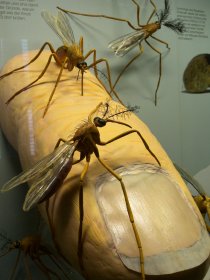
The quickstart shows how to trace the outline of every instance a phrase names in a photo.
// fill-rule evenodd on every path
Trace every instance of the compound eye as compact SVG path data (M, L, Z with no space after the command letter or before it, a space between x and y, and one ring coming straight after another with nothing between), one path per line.
M102 127L106 125L106 120L103 119L98 117L95 117L94 119L94 123L96 127Z
M77 64L77 67L80 69L86 69L87 67L87 63L85 62L81 62Z

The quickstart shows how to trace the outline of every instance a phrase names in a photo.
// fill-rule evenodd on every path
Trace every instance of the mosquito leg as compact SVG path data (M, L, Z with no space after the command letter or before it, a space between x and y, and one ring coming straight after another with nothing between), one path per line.
M145 39L145 41L150 47L151 48L157 53L159 54L159 75L158 82L156 87L155 96L155 105L157 105L157 92L159 88L161 78L162 74L162 56L161 52L154 47ZM170 48L167 42L163 41L158 38L155 37L151 35L150 37L151 37L155 40L161 43L166 45L166 46L170 51Z
M139 27L143 27L142 26L140 23L140 5L134 0L131 1L136 5L137 10L136 11L136 17L137 23Z
M55 53L55 51L51 44L49 42L45 42L47 43L44 43L42 47L41 47L39 51L35 56L34 58L33 58L26 64L13 70L9 72L4 74L5 75L0 76L0 80L7 76L8 76L19 70L23 69L32 63L39 57L46 46L48 46L49 47L51 52L54 53ZM56 60L57 64L58 63L60 62Z
M25 87L18 91L12 96L7 100L6 104L8 104L17 96L24 91L26 91L28 89L42 77L46 71L51 61L52 57L56 57L56 53L55 55L54 53L50 55L48 59L47 63L44 68L43 70L36 79Z
M43 264L40 259L41 258L34 258L33 261L34 263L41 272L45 275L48 280L51 280L50 274L50 270L44 265Z
M56 239L55 232L54 224L53 223L53 213L52 214L52 215L50 215L49 208L49 199L47 200L46 201L45 207L48 221L51 234L52 238L52 240L56 249L59 255L60 254L63 258L63 255L61 254L59 246ZM52 213L53 211L52 209Z
M65 262L69 264L65 256L63 255L57 242L55 234L55 230L53 221L54 213L54 206L56 197L56 193L53 201L52 212L52 213L50 216L49 209L49 199L47 200L45 205L46 209L47 217L51 234L53 243L58 254ZM44 246L43 249L44 253L48 255L48 257L52 259L50 250L47 250ZM57 265L58 267L58 264ZM64 272L63 273L64 275Z
M171 50L170 49L169 44L166 42L152 35L150 35L150 37L159 42L165 45L167 49Z
M161 79L162 73L162 56L161 52L154 47L145 39L145 41L155 52L159 54L159 76L155 92L155 107L157 104L157 94L159 87Z
M64 143L68 141L63 138L59 138L54 148L55 151L56 147L57 149L61 142L63 142Z
M87 173L89 167L90 157L91 156L87 156L86 159L86 163L84 168L80 176L80 180L79 197L79 211L80 219L78 235L78 250L77 255L78 253L79 263L81 268L83 272L85 271L84 267L83 258L83 244L82 240L83 230L84 209L83 200L83 184L84 178Z
M128 131L120 134L117 136L113 138L108 141L104 142L100 141L102 142L98 143L98 145L106 145L119 139L128 135L132 133L137 133L138 135L141 139L144 145L147 150L152 156L155 159L159 166L161 166L160 162L156 156L151 150L149 146L146 141L138 130L137 130L132 129Z
M88 66L87 69L94 67L94 69L95 75L98 80L102 85L110 96L111 96L112 91L113 92L118 101L123 105L124 105L122 101L120 99L118 95L114 89L114 86L112 84L111 77L111 73L108 61L107 60L103 58L96 60L96 51L97 50L93 49L87 54L91 55L89 54L93 53L93 63ZM98 78L98 72L96 66L98 64L102 62L105 62L106 66L107 76L108 74L108 80L110 88L110 92L108 92L105 86L102 81Z
M53 225L53 217L51 218L49 211L49 199L47 199L45 204L45 208L46 212L49 225L50 230L51 232L52 238L54 242L55 243L56 243L55 240L55 233Z
M18 253L16 259L12 272L9 278L11 280L12 280L15 275L16 270L20 259L21 254L21 250L19 249L18 248Z
M31 272L29 268L28 260L28 256L26 255L24 255L23 258L23 260L26 272L27 276L27 279L32 280L32 277Z
M157 10L157 8L153 1L154 0L150 0L151 5L153 6L153 10L148 20L147 19L147 24L148 24L156 12Z
M93 54L93 62L92 64L88 66L88 69L92 67L93 67L94 71L96 77L98 78L98 71L95 63L96 61L96 49L94 49L90 50L86 55L85 54L84 61L92 54Z
M210 233L210 227L205 221L206 227L208 232Z
M49 108L51 100L52 100L54 94L58 84L61 78L62 73L66 62L68 59L69 58L65 58L64 62L63 62L58 76L54 87L52 92L51 93L50 98L49 96L48 102L46 106L43 114L43 119L46 114Z
M78 80L79 76L80 69L81 71L81 95L83 96L84 80L84 70L86 69L81 68L81 69L79 68L77 80ZM81 35L79 42L79 47L82 54L84 53L84 43L83 38ZM84 62L85 60L87 58L84 58Z
M129 20L125 19L123 19L115 17L105 15L101 14L96 14L80 13L69 10L66 10L62 8L57 6L58 9L66 13L67 14L71 14L83 16L92 17L100 17L113 20L117 21L126 22L132 29L137 30L140 28L137 28L133 25L132 24Z
M124 197L126 205L127 211L130 221L132 225L133 230L138 248L139 252L140 264L140 268L142 279L143 280L145 280L144 263L144 258L142 246L139 234L136 227L132 210L130 204L126 189L123 181L121 177L111 168L103 161L101 160L99 156L97 158L102 165L120 182Z
M207 214L209 221L210 219L210 198L208 197L206 198L207 202L207 207L206 205L207 209ZM206 222L206 226L209 233L210 233L210 227Z
M126 70L133 62L134 61L139 57L140 57L140 56L143 52L143 48L141 44L139 45L140 51L140 52L130 60L128 64L126 64L126 65L120 73L117 78L113 86L114 89L116 86L116 85Z
M137 7L136 17L137 19L137 23L139 27L143 27L144 26L140 24L140 5L135 2L137 1L133 0L132 1ZM153 0L150 0L150 2L154 9L153 10L148 20L147 19L147 24L149 23L155 13L157 9L155 4L154 4Z
M68 276L59 264L58 262L58 258L50 254L47 254L49 259L54 263L54 264L61 272L65 277L66 279L70 279Z

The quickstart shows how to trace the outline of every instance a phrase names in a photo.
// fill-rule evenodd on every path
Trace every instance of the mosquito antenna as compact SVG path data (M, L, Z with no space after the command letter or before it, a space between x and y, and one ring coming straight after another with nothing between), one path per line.
M159 23L162 24L173 31L179 34L184 32L185 28L184 23L181 21L177 19L167 20L170 14L170 7L169 0L165 0L165 7L164 9L159 11L159 13L156 13L156 15L158 18Z
M104 118L108 112L109 107L109 103L107 101L104 105L105 109L105 113L104 111L102 119L103 118Z
M138 113L136 112L138 112L140 108L141 107L137 105L131 106L131 105L127 105L127 107L130 111Z
M133 112L135 110L134 107L131 107L125 110L121 111L120 111L114 114L108 116L106 119L107 120L113 117L118 115L127 113L128 112Z
M175 32L179 34L179 33L183 33L185 30L185 26L183 22L177 19L173 19L175 20L169 20L164 22L163 25L167 27Z
M161 24L165 22L169 16L170 12L170 8L169 1L167 0L165 0L165 8L159 11L159 13L156 13L156 15L158 18L159 23Z

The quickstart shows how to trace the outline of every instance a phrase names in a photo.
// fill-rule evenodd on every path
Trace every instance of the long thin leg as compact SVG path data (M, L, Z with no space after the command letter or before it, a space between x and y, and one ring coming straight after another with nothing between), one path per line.
M43 115L43 117L45 116L49 108L51 100L52 100L54 94L58 84L61 78L62 73L64 69L66 63L68 59L67 56L62 64L60 71L58 76L54 87L52 92L51 92L50 96L48 100L48 102L45 108Z
M68 260L66 258L62 253L56 239L55 233L55 229L54 225L53 220L54 215L53 215L55 199L54 198L52 209L52 213L50 217L49 208L49 198L46 202L45 207L46 212L48 221L51 234L53 243L58 254L67 264L69 264ZM46 249L45 252L48 256L48 257L52 257L50 255L50 250L48 254ZM56 195L55 193L55 197L56 199Z
M97 50L93 49L86 54L85 59L91 55L92 53L93 55L93 63L88 66L87 69L94 68L94 72L97 79L105 89L110 96L112 92L113 92L118 101L123 105L124 105L122 101L120 99L117 93L115 92L114 87L112 84L111 77L111 73L108 61L107 60L103 58L96 60L96 51ZM108 76L108 80L110 88L110 92L108 91L107 90L105 86L101 80L99 79L98 74L97 68L96 65L100 63L105 61L107 74Z
M21 250L19 249L18 248L18 253L16 259L15 264L13 268L12 272L9 278L11 280L12 280L15 275L16 270L20 259L21 254Z
M140 5L134 0L131 1L136 5L137 10L136 11L136 17L137 23L139 27L143 27L142 26L140 23Z
M203 216L207 230L210 234L210 226L208 224L205 219L205 215L203 215ZM210 220L210 209L207 208L207 215Z
M49 47L52 53L55 53L55 51L51 44L49 42L45 42L42 47L41 47L39 51L35 56L34 58L33 58L26 64L13 70L9 72L4 74L5 75L0 76L0 80L7 76L8 76L19 70L23 69L32 63L39 57L46 46L50 46ZM58 61L56 57L55 58L56 62L59 63L59 59Z
M67 140L63 138L59 138L54 148L55 151L56 147L57 149L61 142L63 142L63 143L67 142Z
M159 87L162 74L162 56L161 52L154 47L145 39L145 41L150 47L152 49L157 53L159 54L159 75L157 84L155 92L155 107L157 104L157 94Z
M47 216L48 221L51 234L52 238L52 240L56 249L57 252L60 256L66 260L61 253L59 246L57 242L55 234L55 230L53 220L53 215L54 214L50 215L49 208L49 200L50 199L46 200L45 208Z
M133 230L138 248L139 252L140 264L140 268L142 279L143 280L145 280L144 263L144 258L142 246L139 234L135 223L133 213L130 204L126 189L124 183L122 179L118 174L114 172L114 170L109 167L105 162L100 159L100 157L97 157L97 158L102 165L120 182L124 197L126 205L127 211L130 221L132 225Z
M52 53L49 57L47 63L44 68L43 70L36 79L25 87L18 91L7 100L6 104L10 103L14 98L24 91L26 91L28 89L34 84L43 76L47 69L51 61L52 57L54 57L54 58L58 56L54 53Z
M115 17L105 15L101 14L96 14L80 13L69 10L66 10L62 8L57 6L58 9L66 13L67 14L73 14L82 16L93 17L100 17L108 19L111 19L117 21L126 22L132 29L137 30L140 28L138 27L136 28L129 20L125 19L123 19Z
M29 268L28 260L28 256L26 255L24 255L23 258L23 260L26 272L27 276L27 279L32 280L32 277L31 272Z
M140 22L140 6L141 5L137 4L138 3L134 0L131 1L137 6L136 19L137 17L137 23L139 27L143 27L145 25L141 25ZM154 4L153 0L150 0L151 5L153 6L153 10L148 20L147 19L147 24L149 23L155 13L157 9L155 4Z
M123 75L126 70L133 62L134 61L139 57L140 57L140 56L143 52L143 48L141 44L139 45L140 51L140 52L130 60L128 64L125 65L125 66L118 76L113 86L114 89L116 86L116 85L120 79L122 75Z
M59 264L57 259L58 258L50 254L47 254L49 259L53 262L55 266L59 269L64 276L65 278L70 280L70 278L68 276Z
M85 272L83 260L83 244L82 240L83 230L84 209L83 200L83 184L84 178L87 173L89 167L90 157L87 157L86 159L86 163L84 168L80 176L80 180L79 197L79 207L80 219L78 235L78 255L80 266L83 272Z
M145 41L149 47L155 51L155 52L159 54L159 76L155 92L155 105L157 105L157 94L159 87L162 74L162 56L161 52L149 43L147 39L145 39ZM168 43L155 37L152 34L150 37L159 42L166 45L166 47L170 50Z
M48 280L52 279L51 278L49 272L50 271L47 267L43 266L43 265L39 258L34 258L33 261L34 263L41 272L45 275Z
M169 51L170 49L169 44L166 42L152 35L150 35L150 37L159 42L163 44L165 44L166 47Z
M49 199L47 199L45 204L45 208L46 212L49 225L50 230L51 232L52 238L54 242L55 243L56 243L55 240L55 233L53 223L53 217L51 218L49 211Z
M157 9L156 5L154 4L153 0L150 0L151 5L153 6L153 10L148 20L147 19L147 24L151 22L150 21L155 13L156 13Z
M132 133L137 133L138 135L141 139L144 145L147 150L152 156L155 159L159 166L161 166L160 162L156 156L151 150L149 146L146 141L138 130L131 129L133 130L130 130L126 132L122 133L115 137L105 142L101 142L97 144L100 145L106 145L119 139L128 135Z

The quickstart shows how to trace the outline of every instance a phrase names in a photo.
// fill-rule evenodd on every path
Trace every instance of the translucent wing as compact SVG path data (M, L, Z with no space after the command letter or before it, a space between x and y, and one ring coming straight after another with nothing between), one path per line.
M60 155L46 171L46 172L37 178L31 186L28 192L27 193L23 207L23 210L26 211L30 210L32 207L50 197L62 183L63 179L64 180L68 173L71 167L72 163L72 156L76 148L78 141L76 143L76 141L71 145L64 143L63 146L65 146L64 149ZM64 175L60 173L64 170Z
M67 16L63 12L59 11L57 16L53 16L50 12L46 11L42 11L41 14L41 15L45 21L59 37L66 46L68 46L75 43L75 40L72 28L71 27Z
M25 171L24 171L10 180L5 184L3 186L1 189L1 193L2 192L8 191L17 186L26 182L28 182L32 180L36 180L40 177L42 177L45 173L46 175L46 171L52 168L55 162L60 160L69 148L70 143L68 142L67 142L62 145L61 145L57 148L51 153L39 161L32 167Z
M116 55L121 56L123 56L136 46L143 40L145 39L145 34L142 29L142 31L136 31L120 37L113 41L109 43L108 48L110 48L114 51Z

